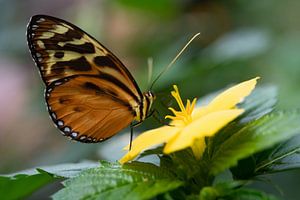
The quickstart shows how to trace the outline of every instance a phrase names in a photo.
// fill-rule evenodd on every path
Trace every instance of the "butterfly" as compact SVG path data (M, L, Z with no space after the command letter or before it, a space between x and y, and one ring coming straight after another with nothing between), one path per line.
M36 15L31 18L27 27L27 40L30 51L34 61L39 70L40 74L45 85L45 98L50 117L62 134L74 140L86 143L94 143L103 141L111 137L134 122L140 123L146 119L151 112L151 106L155 98L154 94L150 91L142 93L133 77L129 71L116 56L94 38L76 26L64 20L50 16L42 15Z

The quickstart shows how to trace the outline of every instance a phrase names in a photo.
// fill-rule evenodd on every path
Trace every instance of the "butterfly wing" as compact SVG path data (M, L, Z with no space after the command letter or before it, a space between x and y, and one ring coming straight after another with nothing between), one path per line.
M75 76L65 79L63 84L59 85L51 84L49 88L46 92L46 99L50 115L52 119L64 135L69 136L74 139L83 142L98 142L107 139L129 125L133 121L135 114L132 109L130 103L126 97L127 94L120 88L116 87L112 88L110 82L106 80L91 76Z
M27 32L28 45L33 58L40 72L42 78L46 86L46 90L45 94L49 112L53 121L64 134L76 140L84 142L96 142L101 141L110 137L131 123L135 118L137 114L137 110L143 97L141 92L132 76L125 66L106 48L92 37L79 28L70 23L60 19L43 15L37 15L32 17L28 25Z

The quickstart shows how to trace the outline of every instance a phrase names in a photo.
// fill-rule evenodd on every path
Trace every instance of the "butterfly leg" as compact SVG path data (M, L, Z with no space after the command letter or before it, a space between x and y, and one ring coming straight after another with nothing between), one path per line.
M149 115L147 115L146 119L152 116L161 124L163 125L172 126L162 119L160 113L159 114L158 110L152 110ZM135 123L131 123L130 126L130 141L129 150L131 150L133 137L133 128L141 124L144 121L142 121Z
M133 132L133 128L134 126L131 122L130 129L130 140L129 150L130 152L132 146Z
M142 121L135 123L131 123L130 126L130 141L129 150L131 150L133 137L133 128L141 124L143 121Z

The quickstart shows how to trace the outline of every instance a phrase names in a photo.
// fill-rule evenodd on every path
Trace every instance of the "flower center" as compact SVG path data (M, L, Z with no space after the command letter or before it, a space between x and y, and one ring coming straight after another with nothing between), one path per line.
M190 100L187 100L186 106L184 106L183 102L180 95L178 88L176 85L173 85L174 91L171 92L171 94L175 99L179 106L180 110L181 111L176 111L175 109L170 107L169 110L173 111L172 112L175 116L168 115L164 118L168 118L172 120L171 124L176 126L179 125L188 125L192 120L191 114L192 114L196 102L196 98L193 99L192 104Z

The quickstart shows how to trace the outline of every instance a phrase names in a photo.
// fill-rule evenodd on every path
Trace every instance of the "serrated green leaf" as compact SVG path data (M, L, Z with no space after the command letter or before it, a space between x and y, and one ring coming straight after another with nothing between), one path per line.
M256 167L255 174L257 175L269 173L273 173L298 168L300 168L300 135L297 135L291 139L278 145L273 148L261 153L258 155L260 159L256 159ZM261 155L261 154L264 154L263 159Z
M117 194L127 194L131 197L144 197L143 194L150 198L151 194L153 197L163 192L174 189L182 184L181 182L174 179L173 175L159 167L149 163L133 162L122 166L116 163L111 163L113 164L106 163L97 168L86 170L76 177L68 180L64 182L65 188L61 190L54 195L54 199L83 199L87 198L92 199L112 199ZM167 184L165 188L160 189L156 188L163 183ZM133 193L128 192L133 188L137 188L137 191ZM148 191L145 194L140 191ZM111 191L115 190L115 192Z
M138 159L142 158L146 156L153 155L161 155L163 154L163 150L164 146L161 146L151 149L146 150L139 155Z
M230 170L232 171L234 177L238 179L250 179L256 176L260 175L264 175L269 173L273 173L295 169L300 168L300 135L298 135L285 142L283 142L273 147L263 151L244 159L238 161L238 165Z
M247 124L241 129L237 132L233 134L230 138L225 141L212 153L209 161L210 165L210 173L215 175L237 164L237 161L259 151L266 149L279 142L287 140L295 135L300 133L300 115L299 111L293 111L289 112L278 112L267 115L257 120L251 122Z
M87 169L96 167L100 165L99 162L95 162L87 161L88 162L74 163L69 163L61 164L50 166L42 166L31 169L25 170L10 174L4 176L12 177L16 175L21 174L31 175L38 174L38 170L40 169L49 173L50 174L61 177L68 178L76 176L76 175L82 171Z
M48 173L42 170L40 170L33 175L20 174L13 176L0 176L0 194L1 200L7 200L22 199L31 195L32 193L45 185L59 179Z
M151 163L147 163L134 161L134 162L124 164L122 167L125 170L136 171L140 171L144 173L144 174L148 174L152 176L154 180L155 179L165 179L176 178L173 173L170 172L172 171L164 167L159 167Z
M174 180L157 180L155 181L150 181L134 183L127 184L123 186L116 187L110 190L108 190L94 196L95 198L93 199L97 199L99 200L103 199L110 200L120 199L121 196L123 200L137 200L150 199L158 195L163 193L177 188L182 185L182 182Z

